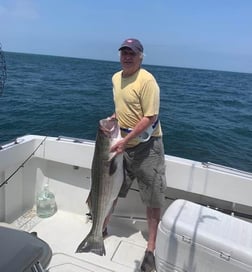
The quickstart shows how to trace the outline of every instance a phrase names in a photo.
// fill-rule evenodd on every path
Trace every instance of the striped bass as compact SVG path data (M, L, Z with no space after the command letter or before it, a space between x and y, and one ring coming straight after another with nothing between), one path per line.
M91 176L92 184L90 193L92 220L92 227L89 233L83 241L81 242L76 251L77 253L86 252L92 252L101 256L106 254L103 238L103 223L119 193L123 180L123 154L110 153L110 148L121 139L120 128L116 119L107 118L99 121L99 128L96 136L95 149L92 163Z

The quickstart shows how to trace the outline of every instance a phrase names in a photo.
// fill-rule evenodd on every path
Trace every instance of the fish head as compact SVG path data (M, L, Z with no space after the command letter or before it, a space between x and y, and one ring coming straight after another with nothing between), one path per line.
M105 119L101 119L99 122L99 128L102 133L106 136L110 138L116 138L121 137L119 123L118 125L118 120L114 118L107 118Z

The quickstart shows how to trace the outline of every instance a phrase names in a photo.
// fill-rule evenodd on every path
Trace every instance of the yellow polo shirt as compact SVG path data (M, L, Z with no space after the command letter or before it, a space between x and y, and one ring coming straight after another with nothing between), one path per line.
M141 67L136 73L129 77L123 78L122 75L122 71L115 73L112 78L113 88L113 92L115 108L116 117L118 121L121 128L134 128L136 124L140 121L143 116L151 116L159 114L160 98L160 92L159 87L153 75ZM160 122L158 122L151 136L161 136L162 132ZM130 141L127 147L136 146L140 141L137 138ZM122 131L122 136L125 136L125 132Z

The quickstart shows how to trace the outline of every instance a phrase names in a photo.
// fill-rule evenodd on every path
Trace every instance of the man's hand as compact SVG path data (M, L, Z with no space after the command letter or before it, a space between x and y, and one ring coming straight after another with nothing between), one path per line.
M125 139L123 139L121 140L111 147L110 152L115 152L117 154L123 153L125 149L126 142Z

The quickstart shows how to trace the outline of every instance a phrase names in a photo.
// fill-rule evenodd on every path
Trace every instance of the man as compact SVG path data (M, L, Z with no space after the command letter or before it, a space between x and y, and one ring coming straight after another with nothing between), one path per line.
M139 40L135 39L126 39L119 49L120 53L120 59L122 70L114 74L112 78L115 109L113 117L117 118L120 126L123 139L116 144L111 148L111 152L124 153L126 177L120 192L119 197L126 197L128 191L135 177L138 183L141 199L146 206L146 210L148 227L148 238L147 247L141 267L141 271L155 271L155 262L154 255L156 236L161 214L161 208L164 198L164 191L166 187L165 174L164 152L161 127L158 119L160 100L160 94L159 87L153 75L141 67L143 56L143 47Z

